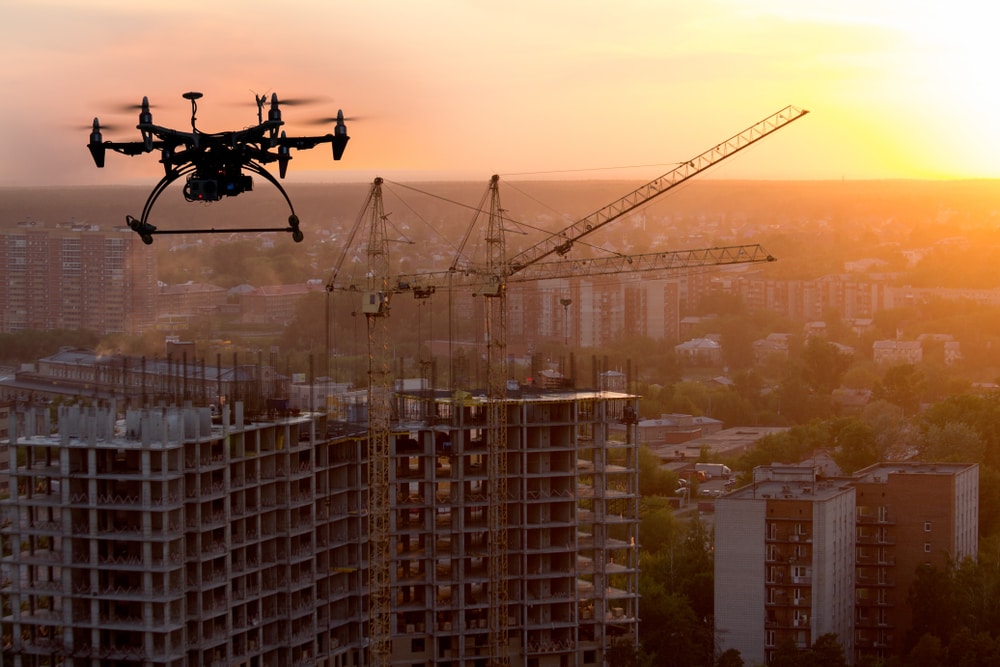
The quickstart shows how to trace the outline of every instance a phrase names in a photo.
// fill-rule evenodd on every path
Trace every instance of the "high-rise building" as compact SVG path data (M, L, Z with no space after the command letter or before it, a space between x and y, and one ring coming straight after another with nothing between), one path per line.
M906 598L919 566L925 563L942 567L949 561L975 556L977 552L979 484L978 465L961 463L879 463L848 477L819 477L811 466L766 466L755 470L754 483L721 497L715 504L715 573L716 640L721 649L736 648L747 662L767 663L777 648L788 639L804 649L825 633L835 633L851 663L865 659L885 659L902 651L904 636L912 621Z
M5 278L0 284L0 333L12 333L29 330L62 329L89 330L101 335L116 333L139 334L154 324L157 288L156 255L143 245L129 228L105 228L90 224L70 223L52 225L38 222L22 222L9 227L0 228L0 268Z
M349 667L369 664L368 433L363 424L329 423L326 414L306 414L248 423L238 402L215 420L206 408L132 410L117 424L113 409L61 408L57 431L15 435L11 446L10 497L4 503L0 636L3 665L132 665L176 667L218 665L315 665ZM508 653L511 663L541 667L601 665L606 651L616 644L638 647L638 535L637 444L608 439L606 425L636 407L637 397L615 392L559 392L505 399L507 438L507 573ZM488 544L485 410L482 397L422 393L395 397L399 418L391 436L391 638L393 664L427 664L477 667L486 664L491 573Z

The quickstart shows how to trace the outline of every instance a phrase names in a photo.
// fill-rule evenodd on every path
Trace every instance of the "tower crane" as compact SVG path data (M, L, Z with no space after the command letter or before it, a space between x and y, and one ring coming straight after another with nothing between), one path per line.
M383 180L376 177L326 286L326 356L330 351L330 296L337 286L336 280L367 212L368 228L366 283L361 291L360 311L365 316L367 331L368 383L368 505L369 663L375 667L388 667L391 663L391 538L390 534L391 390L388 318L392 292L389 288L389 264L388 241L381 189Z
M491 178L489 217L486 242L488 283L483 290L486 301L487 383L486 421L487 466L488 570L488 667L506 667L510 664L508 652L509 617L508 612L508 566L507 527L508 523L507 424L505 403L507 372L507 333L505 291L505 277L508 273L503 222L498 189L499 177L495 175Z
M391 419L387 318L392 293L412 290L417 298L434 293L436 281L446 276L451 287L456 276L478 283L486 299L487 371L486 417L488 508L489 667L507 667L511 662L507 652L509 629L508 601L507 478L507 429L505 396L507 353L506 284L551 278L774 261L759 245L625 255L601 259L564 259L576 242L809 113L790 105L604 207L508 259L496 175L490 181L486 268L459 270L456 262L446 273L398 274L393 285L390 276L381 193L382 178L375 179L365 207L371 209L367 281L362 308L368 327L369 389L369 495L370 547L369 580L371 661L377 667L385 667L391 663L390 503L389 482ZM329 296L334 290L343 255L327 283L327 351L329 355ZM363 216L359 215L349 239L354 239ZM543 261L555 253L560 259Z
M382 179L377 178L373 184L368 255L367 289L364 293L361 310L365 316L367 328L368 362L368 391L369 505L369 554L370 656L371 664L377 667L388 667L391 663L391 541L390 534L391 398L391 391L388 319L390 303L388 241L381 192Z
M808 111L788 106L623 197L510 258L497 254L505 248L502 219L497 192L497 176L491 180L490 218L487 239L486 293L490 302L487 309L488 383L486 418L488 460L492 465L487 479L491 490L488 499L490 550L489 579L490 600L489 633L490 667L506 667L509 663L506 565L507 561L506 482L506 463L507 455L506 432L503 385L496 386L498 372L506 372L506 281L552 254L566 255L577 241L601 228L805 115ZM490 330L491 319L503 323ZM506 382L505 373L498 382Z

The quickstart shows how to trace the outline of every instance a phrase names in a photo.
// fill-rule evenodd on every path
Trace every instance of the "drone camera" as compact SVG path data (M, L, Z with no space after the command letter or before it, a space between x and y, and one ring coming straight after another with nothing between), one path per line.
M216 179L194 178L188 180L184 190L184 196L189 201L216 201L225 196L235 196L253 189L253 182L251 176L241 174L234 177L224 177Z

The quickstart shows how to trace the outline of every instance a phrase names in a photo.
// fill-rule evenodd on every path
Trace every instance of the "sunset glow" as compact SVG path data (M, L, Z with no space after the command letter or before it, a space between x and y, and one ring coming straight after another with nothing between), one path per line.
M811 110L811 116L710 174L714 178L827 179L1000 177L1000 95L991 74L1000 57L990 8L982 3L824 2L714 0L696 3L655 0L484 3L467 1L346 3L294 0L278 5L183 0L158 6L117 1L8 0L1 29L6 147L0 158L0 185L117 184L162 173L155 156L115 157L102 172L94 167L84 147L93 116L121 129L105 138L134 139L134 115L115 113L113 107L151 97L157 123L186 130L191 115L180 95L187 90L203 91L197 122L206 132L240 128L256 121L253 94L274 91L287 97L321 97L319 104L285 110L289 132L323 132L300 121L344 109L352 138L343 162L334 164L326 151L296 153L288 178L363 181L377 174L408 178L486 178L490 173L603 178L654 176L789 104ZM654 164L634 170L610 168Z

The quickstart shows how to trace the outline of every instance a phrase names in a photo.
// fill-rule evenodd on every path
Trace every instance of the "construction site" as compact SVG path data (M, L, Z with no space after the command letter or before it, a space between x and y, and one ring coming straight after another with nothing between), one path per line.
M616 650L633 656L639 649L638 402L627 378L596 373L588 388L576 380L551 388L512 382L508 366L507 287L518 282L636 271L659 272L772 260L758 245L573 260L567 256L581 239L803 116L804 110L788 107L524 251L508 253L497 177L492 178L480 209L487 218L484 259L473 263L462 256L468 233L450 267L438 273L401 274L390 264L380 179L376 179L326 286L328 331L338 298L352 298L367 327L367 387L350 401L337 400L310 371L308 395L324 398L305 410L289 410L273 371L261 372L236 396L221 386L196 400L134 400L146 387L188 385L151 374L111 380L124 391L100 405L33 412L10 429L9 498L2 502L2 664L159 666L288 665L346 667L430 664L464 667L607 665ZM453 371L445 387L425 378L412 385L393 375L391 304L401 292L420 298L438 290L474 292L480 299L484 336L476 342L484 370L474 385L458 386ZM344 262L362 236L367 260L360 281L343 276ZM161 372L197 384L186 361ZM332 345L328 334L322 362L329 370ZM624 436L610 437L611 424L625 425Z

